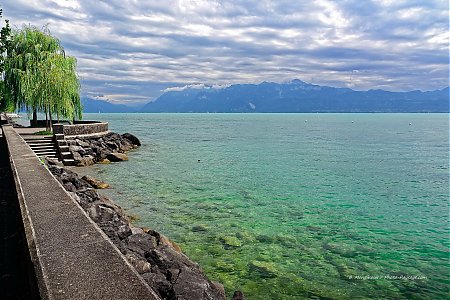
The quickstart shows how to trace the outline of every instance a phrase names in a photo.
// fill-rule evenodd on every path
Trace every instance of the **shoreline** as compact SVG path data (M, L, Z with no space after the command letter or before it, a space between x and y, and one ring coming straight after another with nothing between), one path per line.
M49 170L69 193L74 200L79 203L89 216L102 230L147 283L163 299L227 299L223 285L209 280L199 265L188 258L177 244L159 232L145 227L135 227L131 222L132 216L128 216L122 208L107 197L98 193L96 189L107 188L107 184L89 176L81 177L74 171L74 167L67 168L50 159L46 159L46 165ZM70 150L78 160L77 166L87 166L96 163L110 163L109 157L122 157L116 161L128 160L127 152L140 146L140 142L135 136L128 134L121 135L111 132L106 138L78 138L74 140L69 140ZM242 300L246 297L239 291L235 291L232 300Z

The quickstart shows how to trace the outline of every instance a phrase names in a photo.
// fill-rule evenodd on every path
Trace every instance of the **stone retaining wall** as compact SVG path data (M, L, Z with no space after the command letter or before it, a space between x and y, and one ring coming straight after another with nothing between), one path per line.
M79 121L75 124L71 125L62 124L58 123L59 124L53 124L53 134L64 134L66 137L75 136L98 135L105 134L108 132L108 122L83 121Z

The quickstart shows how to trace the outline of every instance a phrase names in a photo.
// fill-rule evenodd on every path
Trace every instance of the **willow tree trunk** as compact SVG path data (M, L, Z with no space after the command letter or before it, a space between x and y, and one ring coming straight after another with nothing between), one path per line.
M49 131L52 131L52 124L53 122L52 117L52 113L50 108L49 113L49 118L50 122Z
M35 109L33 109L33 113L32 120L30 125L32 126L30 127L37 127L37 110Z
M47 132L49 129L48 113L47 111L46 111L45 110L46 123L45 121L46 127Z

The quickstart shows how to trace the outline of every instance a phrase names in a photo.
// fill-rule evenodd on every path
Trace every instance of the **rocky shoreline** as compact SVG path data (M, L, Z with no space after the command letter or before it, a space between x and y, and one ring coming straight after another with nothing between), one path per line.
M226 299L224 287L219 283L210 281L204 274L200 266L183 254L179 246L165 236L152 229L134 227L120 206L116 205L112 200L98 193L96 189L109 187L105 183L88 176L81 177L76 173L51 160L47 160L46 166L72 197L87 213L92 220L97 224L124 255L129 262L149 285L162 299L193 300L222 300ZM73 154L78 166L84 166L96 163L107 163L113 161L127 160L126 152L140 146L139 140L131 134L120 135L115 133L111 133L106 136L99 138L89 138L70 140L70 150ZM233 300L244 300L244 296L240 291L236 291L233 296ZM113 160L118 156L124 159Z

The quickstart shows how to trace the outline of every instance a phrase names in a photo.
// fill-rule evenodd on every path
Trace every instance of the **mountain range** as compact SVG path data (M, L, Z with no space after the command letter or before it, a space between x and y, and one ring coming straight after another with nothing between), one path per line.
M200 85L168 91L163 94L154 101L148 103L140 109L132 108L122 105L112 104L106 101L92 100L85 103L85 110L95 108L94 112L199 112L203 113L210 112L239 113L262 112L393 112L449 112L449 87L439 90L423 92L418 90L406 92L393 92L381 90L355 91L349 88L339 88L310 84L297 79L287 83L263 82L259 84L237 84L225 87L218 87ZM91 102L96 102L94 106Z
M82 98L81 100L83 107L83 112L88 113L121 113L136 112L137 110L136 108L132 107L122 104L114 104L110 102L103 100L94 99L88 98Z

